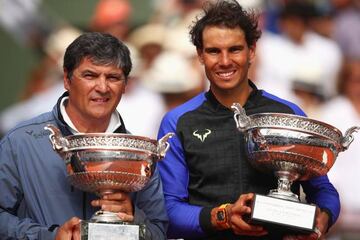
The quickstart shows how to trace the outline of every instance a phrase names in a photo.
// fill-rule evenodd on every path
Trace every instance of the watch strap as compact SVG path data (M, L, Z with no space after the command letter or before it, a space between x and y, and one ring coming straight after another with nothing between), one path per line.
M215 213L215 220L217 228L217 229L222 230L229 229L231 228L230 223L230 218L229 213L227 209L228 206L232 204L228 203L225 203L227 204L223 204L216 208Z

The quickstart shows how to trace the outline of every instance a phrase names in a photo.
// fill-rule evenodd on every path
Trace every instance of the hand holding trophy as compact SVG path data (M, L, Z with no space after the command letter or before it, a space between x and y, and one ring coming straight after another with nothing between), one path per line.
M104 196L111 196L116 198L122 192L128 193L137 191L143 188L151 178L154 170L154 163L162 159L169 147L168 139L172 137L173 133L166 134L163 138L158 141L144 137L127 134L92 133L72 135L67 137L63 137L59 129L53 125L48 125L44 128L51 132L49 137L55 151L59 153L65 161L69 182L77 188L83 191L94 193L104 199ZM116 239L139 240L144 234L145 228L122 220L119 215L113 212L100 210L95 213L90 220L83 220L80 227L81 239Z
M317 232L314 226L316 206L299 202L299 197L291 191L291 186L294 181L301 180L307 180L314 177L326 175L333 165L339 153L346 150L353 140L352 133L358 131L360 127L352 127L348 129L344 135L335 127L319 121L295 115L280 113L264 113L247 116L244 110L239 103L235 103L231 106L234 111L234 117L238 130L244 133L246 144L246 152L251 165L262 172L272 173L278 178L278 188L271 190L267 196L260 195L256 194L252 206L250 221L257 224L269 226L269 227L286 229L286 231L296 233L306 233Z

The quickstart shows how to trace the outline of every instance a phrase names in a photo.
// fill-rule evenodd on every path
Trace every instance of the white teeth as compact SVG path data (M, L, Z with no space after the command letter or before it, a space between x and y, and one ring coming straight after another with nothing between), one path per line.
M218 73L218 75L220 75L222 77L228 77L234 73L233 70L232 72Z

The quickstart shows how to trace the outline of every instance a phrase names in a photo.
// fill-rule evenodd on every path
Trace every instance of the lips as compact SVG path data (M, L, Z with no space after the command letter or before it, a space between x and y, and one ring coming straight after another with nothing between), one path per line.
M220 72L215 73L220 77L226 79L230 78L234 75L236 71L234 70L230 71L222 72Z
M98 103L102 103L110 101L109 100L109 98L93 98L90 100Z

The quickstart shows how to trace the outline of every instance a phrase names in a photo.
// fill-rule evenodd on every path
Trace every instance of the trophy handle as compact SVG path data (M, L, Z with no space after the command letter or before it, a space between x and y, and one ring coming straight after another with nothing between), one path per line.
M50 131L50 133L49 138L52 144L53 149L59 153L61 154L68 150L67 145L68 147L68 141L62 135L59 129L53 125L51 124L49 124L45 126L44 129Z
M354 138L353 133L358 131L359 129L360 131L360 127L356 126L354 126L350 128L346 131L344 136L341 141L341 144L343 148L340 150L343 151L347 150L351 143L353 142Z
M246 115L245 109L238 103L233 103L231 107L234 111L234 119L236 123L236 126L239 131L244 132L251 126L251 119L250 117ZM251 133L253 138L257 140L257 141L260 145L260 149L263 150L268 149L268 148L265 137L262 135L259 129L254 129Z
M234 119L236 123L238 130L243 132L244 131L251 125L251 121L250 117L247 116L244 108L238 103L233 103L231 107L233 109L234 113Z
M159 158L158 160L160 160L165 157L165 155L168 150L170 146L169 142L168 144L168 139L174 136L175 134L171 132L165 135L160 139L158 140L157 151Z

